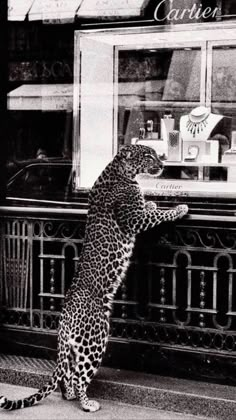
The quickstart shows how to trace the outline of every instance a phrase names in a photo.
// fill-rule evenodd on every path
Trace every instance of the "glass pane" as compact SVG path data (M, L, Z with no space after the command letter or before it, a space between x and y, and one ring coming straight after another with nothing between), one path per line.
M79 157L80 175L77 179L78 186L91 187L98 176L111 159L113 150L113 138L114 96L114 49L112 45L97 41L89 38L84 38L81 43L81 53L82 57L81 64L80 90L79 94L80 98L80 128L78 132L78 138L80 149Z
M213 133L213 137L219 142L219 150L220 154L219 158L219 162L226 164L226 178L228 182L236 182L236 80L235 73L236 51L236 47L231 45L223 45L219 46L213 47L212 54L212 102L211 107L212 113L222 117L220 122L217 127L217 132Z
M225 1L221 1L221 18L224 20L235 20L236 12L236 5L235 0L223 0Z
M63 201L68 191L71 171L72 166L69 162L60 164L54 162L48 163L39 163L27 164L12 177L8 184L7 189L8 195L12 197L19 197L49 200L56 200Z
M46 162L56 160L71 159L71 142L72 132L71 128L72 122L72 112L68 113L47 112L35 111L22 111L11 111L9 114L9 133L8 150L7 173L8 180L21 168L35 161L42 160Z
M233 163L236 159L233 149L236 148L236 133L234 105L235 97L235 81L233 64L235 60L235 48L222 46L213 50L213 67L212 92L214 101L211 108L201 103L200 93L201 81L201 48L149 49L126 51L119 51L119 68L118 103L119 107L118 118L118 144L145 144L154 148L159 155L165 157L165 168L159 180L154 180L147 175L142 175L138 178L144 187L158 189L164 194L169 193L175 193L179 194L183 191L218 191L217 183L221 182L229 188L236 179L236 172L233 167Z
M68 164L71 169L72 151L73 89L74 29L66 25L59 26L39 23L28 26L15 22L9 24L8 107L7 177L7 199L10 194L12 198L24 197L26 206L31 203L30 198L53 200L64 196L64 179L59 183L52 181L52 176L42 176L47 170L36 172L41 164L48 165L51 174L57 161L60 165L61 174L65 166L65 172ZM29 176L24 177L23 173L30 172ZM13 178L18 172L18 180ZM22 170L22 178L19 174ZM18 199L19 203L24 201Z
M124 51L119 51L119 80L118 91L119 97L118 101L119 107L118 128L119 144L124 144L131 143L133 138L138 137L140 129L148 130L147 123L151 120L153 124L153 135L159 138L161 134L160 123L162 116L167 113L174 115L176 126L176 130L178 125L181 114L188 109L191 103L200 102L201 52L201 48L184 48L172 49L165 49L152 49Z
M145 50L119 51L119 96L127 96L126 100L138 98L145 100L163 100L174 101L178 100L185 101L198 101L200 98L200 71L201 53L200 49L195 49L186 48L182 49L155 49Z
M236 47L226 46L220 47L213 47L213 63L212 70L213 68L212 77L212 102L236 102L236 77L235 73L236 51Z

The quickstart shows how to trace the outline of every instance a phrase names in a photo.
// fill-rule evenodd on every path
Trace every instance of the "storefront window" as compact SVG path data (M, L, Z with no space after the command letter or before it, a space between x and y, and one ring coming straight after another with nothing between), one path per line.
M146 144L153 148L165 161L165 169L160 179L139 176L140 186L159 194L171 193L176 190L176 194L235 194L236 178L236 91L235 87L236 35L234 23L226 24L222 22L211 24L191 25L191 36L188 25L171 25L152 27L74 31L71 25L56 26L38 22L28 26L17 24L11 28L9 40L9 82L8 91L9 129L7 171L8 181L29 164L38 165L40 159L53 164L64 163L71 168L66 185L62 185L61 191L68 190L67 185L76 192L81 188L90 188L98 176L122 145L129 144ZM32 191L22 188L22 194L30 195Z
M236 53L236 46L226 45L221 46L213 47L212 62L212 98L211 96L212 102L229 103L236 103L236 77L235 73Z
M234 151L236 146L235 83L235 49L236 39L234 29L227 28L223 32L218 24L212 28L195 28L191 33L191 42L188 38L187 31L175 29L153 31L149 29L137 32L130 30L112 33L82 33L78 38L77 51L80 55L79 83L81 87L74 93L79 100L77 133L80 143L78 154L81 164L77 179L77 187L90 187L100 171L123 144L145 144L155 149L157 153L165 159L165 169L161 177L157 179L145 175L139 177L139 182L143 188L161 195L170 194L181 195L217 195L234 194L236 178L236 155ZM94 163L92 171L88 171L89 160ZM89 114L93 121L93 125L89 125ZM98 67L90 69L93 61ZM84 84L90 88L85 91ZM99 125L102 119L103 127ZM105 151L102 158L101 151Z
M7 197L22 198L17 203L24 203L23 199L54 200L64 201L66 192L71 184L72 162L73 99L73 56L74 52L73 39L74 32L72 26L66 25L58 26L36 22L25 24L15 22L9 24L9 50L8 117L7 178ZM35 179L35 185L30 181Z
M118 82L119 110L118 125L119 141L119 145L133 143L140 138L157 140L160 139L161 127L161 120L164 115L171 116L174 107L176 120L173 126L173 131L178 123L181 115L189 109L188 102L200 103L201 67L201 48L188 48L139 50L123 51L119 51L119 77ZM161 149L161 144L155 142L154 144Z

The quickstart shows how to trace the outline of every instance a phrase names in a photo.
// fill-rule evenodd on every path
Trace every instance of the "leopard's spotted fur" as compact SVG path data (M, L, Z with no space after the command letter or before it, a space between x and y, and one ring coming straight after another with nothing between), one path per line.
M25 399L14 401L9 400L4 397L0 397L0 407L10 410L31 406L45 398L60 384L63 396L67 399L79 398L81 407L86 411L95 411L99 409L98 402L88 399L86 392L88 386L101 363L106 347L109 331L109 319L113 299L117 289L126 273L134 246L136 235L140 232L157 225L164 221L172 221L182 217L187 213L188 209L186 205L180 205L170 210L164 210L157 208L154 202L145 202L143 195L135 178L138 173L152 172L157 173L161 171L163 164L152 149L145 146L125 146L105 169L94 184L89 197L89 209L84 242L77 271L67 295L61 317L58 336L58 356L57 365L50 382L33 395Z

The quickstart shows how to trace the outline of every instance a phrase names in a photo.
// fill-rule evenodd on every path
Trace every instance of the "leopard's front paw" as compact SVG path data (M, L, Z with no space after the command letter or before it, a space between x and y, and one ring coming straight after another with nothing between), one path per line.
M147 201L145 205L147 212L148 210L152 211L155 211L157 207L155 203L152 201Z
M188 205L184 204L183 205L179 205L176 207L177 215L178 213L178 218L181 218L188 213L189 207L188 209Z

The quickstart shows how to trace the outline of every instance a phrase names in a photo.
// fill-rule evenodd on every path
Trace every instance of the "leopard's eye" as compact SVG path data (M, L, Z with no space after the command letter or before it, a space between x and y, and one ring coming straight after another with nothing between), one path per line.
M147 160L154 162L155 162L156 159L150 154L146 153L148 154L145 154L146 161Z

